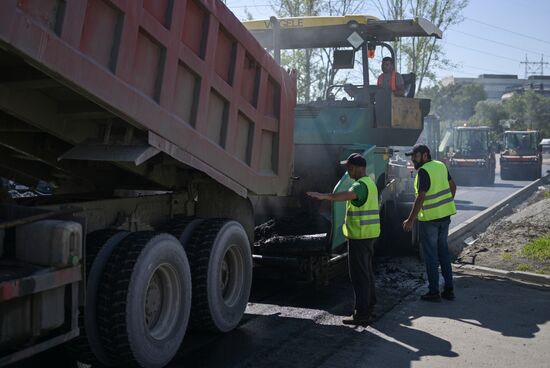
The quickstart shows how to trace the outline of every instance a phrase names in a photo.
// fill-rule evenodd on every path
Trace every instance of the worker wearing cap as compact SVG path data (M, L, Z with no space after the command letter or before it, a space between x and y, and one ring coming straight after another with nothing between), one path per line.
M454 198L456 191L456 186L443 162L431 159L430 150L426 145L418 144L405 155L410 156L417 173L414 183L416 199L408 218L403 223L404 231L411 231L415 220L419 219L419 231L426 268L429 286L429 291L420 298L427 301L440 301L442 297L449 300L454 300L452 271L447 241L450 217L456 213ZM441 270L445 283L443 291L440 295L438 266L441 266Z
M347 192L329 193L306 192L310 196L321 200L338 201L347 201L347 208L344 225L342 229L344 235L348 240L348 265L355 296L355 305L353 315L343 320L344 324L363 325L372 323L374 307L376 303L375 288L373 265L374 241L380 236L380 220L379 215L378 192L376 185L370 177L366 175L366 159L359 154L353 153L346 160L341 162L346 168L349 176L356 181Z

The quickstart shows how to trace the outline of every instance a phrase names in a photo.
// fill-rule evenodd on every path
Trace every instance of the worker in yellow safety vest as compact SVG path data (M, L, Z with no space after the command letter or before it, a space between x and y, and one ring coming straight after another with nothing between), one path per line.
M306 192L310 196L321 200L338 201L347 201L347 207L344 224L342 228L343 234L348 239L348 259L349 271L355 295L355 304L353 313L350 317L343 320L343 324L360 325L367 325L373 321L374 309L376 301L373 265L374 242L380 236L380 219L379 214L378 191L374 182L366 173L366 159L358 153L353 153L345 160L341 162L346 168L350 178L355 180L349 191L333 193Z
M431 159L430 150L426 145L418 144L405 155L410 156L417 173L414 183L416 195L414 205L408 217L403 223L404 231L411 231L415 220L419 219L419 232L429 285L429 289L427 293L421 296L422 300L439 302L442 297L449 300L454 300L455 296L453 286L452 271L447 241L450 219L452 215L456 214L456 209L454 198L456 191L456 186L443 162ZM441 295L439 288L439 277L438 266L441 266L441 272L445 282Z

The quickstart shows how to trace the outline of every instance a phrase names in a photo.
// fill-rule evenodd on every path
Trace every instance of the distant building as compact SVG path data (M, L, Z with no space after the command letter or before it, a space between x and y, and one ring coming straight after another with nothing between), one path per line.
M442 80L442 85L456 84L460 85L475 84L481 85L484 89L489 100L499 100L510 96L514 93L522 93L526 90L532 89L542 94L550 96L550 76L531 76L526 79L519 79L517 75L495 74L483 74L475 78L466 78L448 77Z
M511 87L506 90L501 99L505 99L510 97L514 94L521 94L528 90L532 90L541 95L548 97L550 97L550 76L529 76L526 82L520 87Z

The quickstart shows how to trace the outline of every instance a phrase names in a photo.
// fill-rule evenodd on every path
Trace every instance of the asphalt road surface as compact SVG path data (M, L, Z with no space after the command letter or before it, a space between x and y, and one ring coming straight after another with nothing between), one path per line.
M331 281L330 286L317 289L313 286L290 283L270 282L254 280L252 296L244 318L239 328L224 335L205 335L194 333L189 334L184 341L182 355L171 364L169 368L190 367L202 367L206 368L229 367L271 368L276 367L332 367L331 359L335 354L343 353L362 336L362 331L342 325L342 318L351 314L353 303L352 289L347 277L343 276ZM376 313L379 318L397 306L412 292L424 283L422 276L424 270L416 259L409 258L392 261L379 260L376 269L377 299ZM348 359L360 359L360 355L353 354ZM357 364L340 364L339 367L349 367Z
M500 170L497 157L497 162L495 184L491 186L458 186L455 202L457 207L457 214L452 217L451 228L458 225L494 204L507 197L522 188L531 183L531 181L504 180L500 179ZM543 165L542 171L543 177L548 169L550 171L550 162Z
M455 357L459 355L452 351L452 344L422 331L415 331L415 338L409 328L401 327L411 339L405 345L378 329L376 323L373 327L354 329L341 324L342 316L349 315L353 304L352 290L348 278L344 277L333 281L329 287L318 289L305 285L270 283L255 279L251 300L241 326L236 330L224 335L204 335L191 333L187 336L182 353L169 367L173 368L186 366L207 367L314 367L412 366L413 361L424 359L421 355ZM424 284L422 264L413 258L389 259L377 260L376 271L378 306L376 311L379 318L386 314L394 319L404 318L395 314L407 304L402 301L416 300L417 296L410 294ZM453 217L452 226L456 226L527 185L530 181L501 181L498 166L495 184L488 187L459 187L456 198L458 213ZM385 357L368 356L373 344L387 346L402 353L398 365L385 365ZM428 352L414 347L416 338L430 342ZM550 169L550 165L544 165L543 173ZM469 357L465 354L466 364ZM447 351L448 355L439 353Z
M391 367L412 367L415 362L439 358L426 366L445 366L445 358L461 356L465 367L479 365L473 362L487 354L473 354L465 334L461 341L462 351L449 341L456 341L456 336L428 332L430 328L446 332L444 316L436 315L418 321L428 321L428 326L419 325L404 314L407 308L416 308L419 316L426 312L417 295L425 283L423 265L415 258L377 258L376 263L377 304L376 311L378 321L370 328L354 328L341 324L342 317L351 314L353 303L353 292L348 278L344 275L332 281L328 287L317 288L313 286L288 282L272 282L255 279L251 298L244 317L238 329L225 334L214 334L188 333L178 357L170 364L170 368L189 367L253 367L257 368L290 367L363 367L370 366ZM456 198L458 213L453 219L452 226L457 225L528 184L524 181L500 181L498 169L496 183L489 187L459 187ZM517 328L509 318L514 312L497 321L493 312L484 313L493 304L492 300L472 311L464 312L477 306L475 301L488 295L470 295L467 301L465 290L453 310L460 324L460 317L475 319L471 314L483 323L495 323L508 329L523 328L526 322L534 328L550 317L537 315L536 319L520 322ZM456 330L458 334L473 333L481 339L476 344L486 343L495 337L491 335L493 329L483 330L479 332ZM510 352L526 348L525 343L512 338L512 344L519 343L507 348ZM537 295L536 303L537 309L548 298L548 294ZM495 360L478 366L509 366ZM540 359L531 365L526 360L523 366L538 366ZM510 286L504 286L499 292L504 295ZM494 342L505 347L508 340ZM479 334L487 330L490 334L482 338ZM499 359L502 354L496 351L495 359ZM550 165L545 165L544 172L550 169ZM471 291L482 290L472 286ZM546 329L546 337L550 336L550 332ZM531 340L528 346L535 346ZM476 360L468 361L474 355ZM527 353L527 357L536 355ZM512 336L507 329L507 336Z

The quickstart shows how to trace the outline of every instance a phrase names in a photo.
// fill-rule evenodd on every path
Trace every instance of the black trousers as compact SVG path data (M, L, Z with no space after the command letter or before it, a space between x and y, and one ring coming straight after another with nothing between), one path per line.
M353 287L355 296L354 314L362 316L368 316L373 312L376 302L375 287L375 283L373 265L374 243L375 239L348 239L348 258L349 272Z

